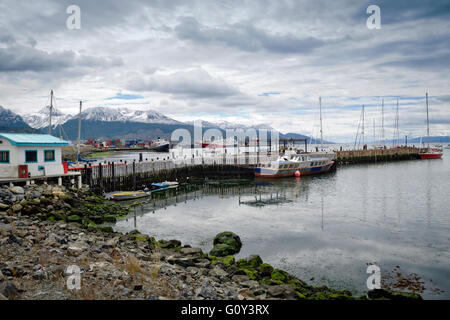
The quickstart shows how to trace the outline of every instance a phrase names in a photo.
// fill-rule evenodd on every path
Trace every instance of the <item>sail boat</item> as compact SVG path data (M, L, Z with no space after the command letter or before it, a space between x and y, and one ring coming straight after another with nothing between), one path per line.
M439 148L430 148L429 141L430 138L429 121L428 98L428 93L426 93L426 101L427 121L427 148L423 150L419 153L421 159L436 159L441 158L443 154L443 150Z

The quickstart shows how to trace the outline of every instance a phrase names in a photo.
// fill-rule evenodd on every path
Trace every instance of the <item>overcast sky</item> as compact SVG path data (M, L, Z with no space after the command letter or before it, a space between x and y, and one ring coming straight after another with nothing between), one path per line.
M1 0L0 5L0 104L20 114L35 112L47 105L50 87L55 90L57 108L62 112L76 113L78 100L83 99L85 107L121 105L139 109L153 109L181 121L201 118L208 121L221 120L244 123L266 123L283 132L296 132L318 136L318 97L322 96L325 139L336 141L353 141L363 104L366 104L366 119L372 136L372 126L375 119L376 135L380 136L381 114L381 98L385 99L385 121L387 137L392 139L395 107L398 96L400 105L400 134L418 137L426 133L425 92L430 93L430 111L432 135L450 135L450 1L397 0L381 1L279 1L206 1L169 0L151 1L112 0L106 1L53 1L37 0L33 1ZM73 3L81 8L81 30L68 30L66 8ZM381 29L367 29L367 7L373 3L381 7Z

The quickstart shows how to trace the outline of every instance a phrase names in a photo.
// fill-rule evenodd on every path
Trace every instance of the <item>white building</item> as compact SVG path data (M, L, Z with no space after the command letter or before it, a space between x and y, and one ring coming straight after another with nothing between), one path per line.
M6 133L0 133L0 178L18 178L35 177L64 175L64 167L62 163L62 147L70 144L68 142L47 134L28 134Z

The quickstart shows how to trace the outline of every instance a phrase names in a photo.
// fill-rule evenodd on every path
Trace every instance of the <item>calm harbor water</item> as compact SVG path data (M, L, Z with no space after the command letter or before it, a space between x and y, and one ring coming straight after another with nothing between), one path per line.
M208 184L201 186L184 187L156 195L127 219L119 221L114 228L119 231L128 231L136 228L158 239L176 239L208 251L212 248L212 239L217 233L227 230L237 233L243 241L243 248L237 257L244 257L256 253L273 266L289 271L309 283L349 289L356 293L366 291L367 263L378 263L384 275L399 265L404 274L415 273L426 281L425 299L450 299L450 150L446 150L443 160L408 161L339 167L336 172L319 176L273 180L257 180L244 184L228 183L224 185ZM434 293L433 288L444 290L441 294Z

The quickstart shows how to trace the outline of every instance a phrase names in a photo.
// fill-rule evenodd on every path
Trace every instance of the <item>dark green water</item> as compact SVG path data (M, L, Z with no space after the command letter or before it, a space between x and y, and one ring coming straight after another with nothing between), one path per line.
M128 231L136 228L159 239L179 239L184 243L210 250L213 238L217 233L227 230L238 233L244 244L238 258L257 253L266 262L295 274L309 283L350 289L356 293L366 291L366 263L377 262L384 274L399 265L403 274L415 273L426 282L423 297L430 299L450 298L450 154L447 149L443 160L411 161L341 167L334 173L314 177L294 178L278 180L252 181L248 184L219 186L213 185L193 187L188 191L183 188L154 196L150 202L137 210L137 216L117 222L116 229L120 231ZM431 289L437 287L445 292L438 294Z

